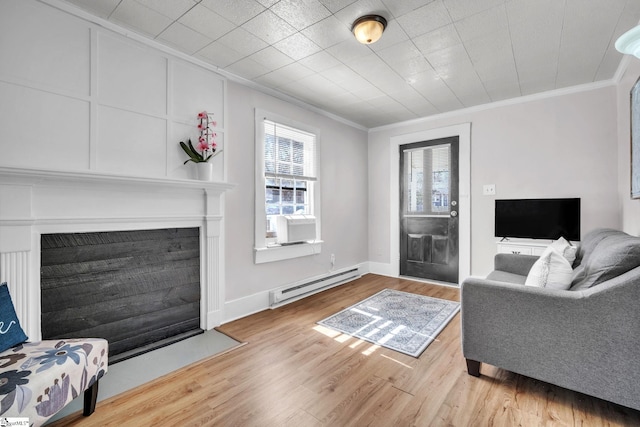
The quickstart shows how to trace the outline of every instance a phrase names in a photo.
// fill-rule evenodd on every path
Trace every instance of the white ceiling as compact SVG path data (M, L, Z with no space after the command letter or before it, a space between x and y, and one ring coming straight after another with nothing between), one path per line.
M616 38L639 22L640 0L91 0L65 0L95 15L149 37L216 66L226 75L233 75L281 92L367 128L375 127L501 100L572 86L612 79L623 56L613 48ZM352 21L365 14L380 14L389 21L381 41L371 45L360 45L350 33Z

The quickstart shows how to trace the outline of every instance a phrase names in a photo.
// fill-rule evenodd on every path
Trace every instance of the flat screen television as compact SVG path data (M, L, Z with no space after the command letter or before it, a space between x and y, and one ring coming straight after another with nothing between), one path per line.
M495 236L505 238L511 237L516 238L547 239L555 240L561 236L571 241L580 241L580 198L555 198L553 199L521 199L495 200Z

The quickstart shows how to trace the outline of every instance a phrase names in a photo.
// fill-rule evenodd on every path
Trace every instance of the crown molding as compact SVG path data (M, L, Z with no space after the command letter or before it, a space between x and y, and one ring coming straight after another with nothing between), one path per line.
M474 106L429 116L368 129L370 133L379 132L412 125L417 125L426 123L480 112L502 107L515 105L551 98L595 90L603 88L615 86L616 82L612 80L601 81L542 92Z

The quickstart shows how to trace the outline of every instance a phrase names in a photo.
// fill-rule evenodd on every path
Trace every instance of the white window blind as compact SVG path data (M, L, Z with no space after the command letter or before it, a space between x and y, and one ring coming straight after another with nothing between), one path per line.
M316 153L316 136L311 133L268 120L264 119L265 141L264 145L265 177L313 181L317 180L315 159Z

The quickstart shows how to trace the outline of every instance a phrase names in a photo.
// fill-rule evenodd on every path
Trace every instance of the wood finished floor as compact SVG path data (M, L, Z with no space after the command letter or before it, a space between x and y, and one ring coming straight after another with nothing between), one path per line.
M220 330L248 344L222 355L202 361L132 390L99 403L95 413L88 418L76 413L56 422L52 426L293 426L566 426L640 426L640 412L616 405L486 365L482 365L480 378L468 376L460 347L460 314L455 317L418 359L345 336L331 334L314 323L385 288L395 289L451 300L460 300L457 289L374 275L367 275L357 281L321 293L275 310L267 310L222 326Z

